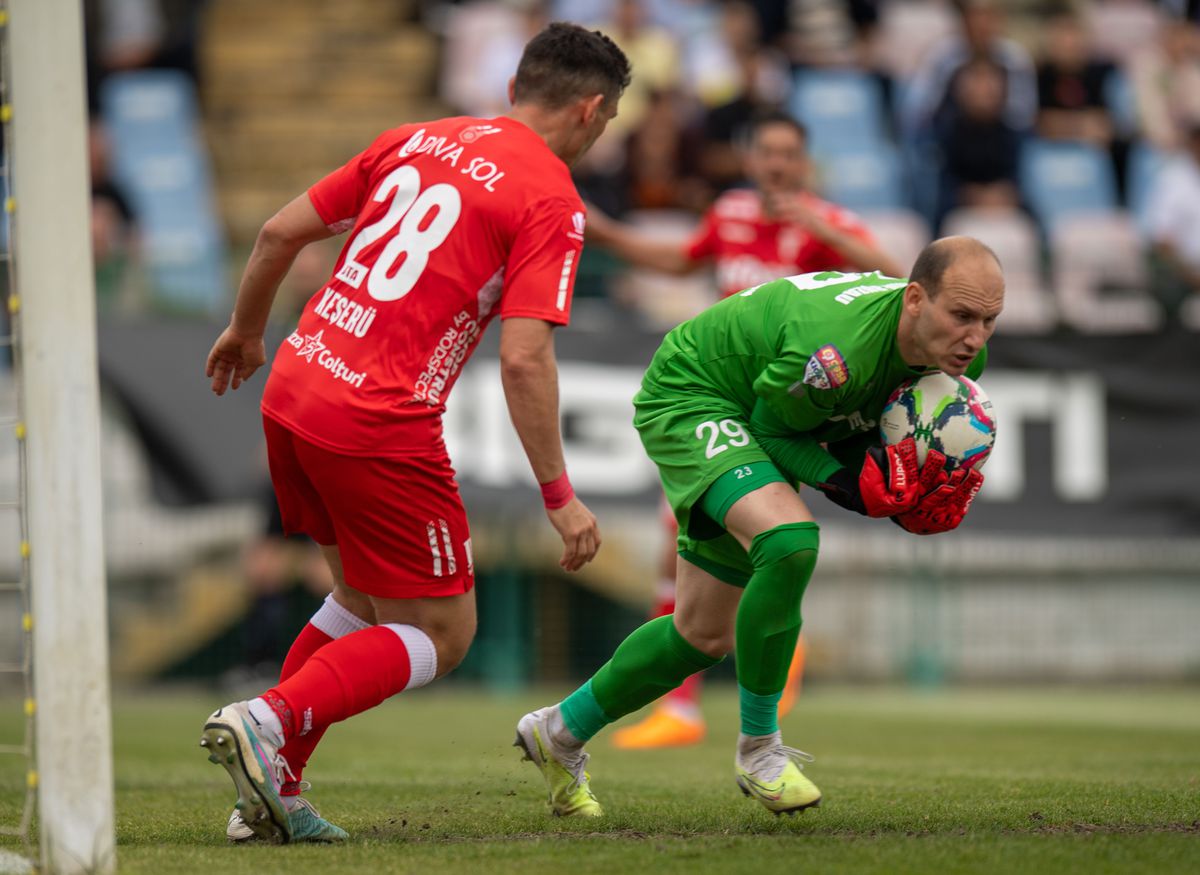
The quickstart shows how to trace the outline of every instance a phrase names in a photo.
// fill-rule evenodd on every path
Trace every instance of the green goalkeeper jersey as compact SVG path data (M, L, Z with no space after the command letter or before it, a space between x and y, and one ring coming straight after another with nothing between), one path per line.
M786 471L809 483L819 482L840 464L855 464L870 442L878 442L878 419L889 395L901 382L930 370L906 365L897 348L897 330L906 280L871 274L820 272L775 280L733 295L672 330L665 338L646 373L641 396L712 394L738 406L757 437ZM804 436L820 454L799 465L780 458L764 438ZM986 349L970 365L966 375L975 378L984 370ZM832 457L818 448L828 444Z

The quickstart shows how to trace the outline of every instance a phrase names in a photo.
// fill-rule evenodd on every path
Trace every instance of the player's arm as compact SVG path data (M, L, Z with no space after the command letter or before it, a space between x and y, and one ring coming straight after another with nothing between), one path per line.
M265 362L264 334L271 307L279 286L299 251L309 243L333 235L313 206L307 194L302 194L290 202L264 224L258 235L240 283L230 323L215 343L207 359L206 373L211 379L212 391L220 396L229 388L236 389Z
M606 249L630 264L675 275L685 275L699 269L703 261L691 258L686 244L653 239L640 230L609 217L595 207L589 206L585 235L588 242Z
M838 251L845 258L848 265L862 272L878 271L885 276L894 277L906 276L907 271L897 261L887 254L872 240L868 240L818 219L826 227L820 232L816 232L817 236L830 247Z
M753 385L759 400L752 415L751 429L772 458L798 480L821 489L830 500L854 512L873 517L889 517L913 508L921 496L922 468L917 464L915 442L909 438L889 447L875 446L867 451L860 468L847 467L818 445L809 433L836 414L846 370L844 361L830 361L822 372L822 360L816 355L808 356L803 345L787 341L789 325L784 327L779 357L764 369ZM760 433L767 434L770 445L764 443Z
M755 438L785 475L794 482L815 486L824 482L842 466L812 435L790 429L772 410L765 400L759 399L751 416L750 429Z
M884 276L897 277L906 276L907 270L883 250L865 228L857 224L841 224L831 221L806 204L801 197L793 193L774 196L770 201L771 211L782 220L800 225L824 244L837 252L845 261L845 265L861 272L880 271Z
M513 317L501 322L500 361L502 383L510 415L538 483L546 487L553 484L565 484L565 467L559 422L558 374L553 339L553 325L541 319ZM593 558L601 543L596 517L572 494L563 493L561 506L547 495L547 514L564 541L564 553L560 564L568 571L576 571Z

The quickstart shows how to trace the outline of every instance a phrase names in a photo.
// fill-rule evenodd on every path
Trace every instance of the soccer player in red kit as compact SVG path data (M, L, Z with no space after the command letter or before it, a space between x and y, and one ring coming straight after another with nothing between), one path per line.
M566 23L552 23L527 44L510 88L512 111L496 119L461 117L405 125L382 134L367 149L287 205L263 226L243 276L230 325L217 340L206 362L214 393L237 388L265 362L263 333L273 297L298 250L315 240L350 231L329 283L315 294L274 359L262 403L271 473L286 531L307 533L321 545L335 575L335 591L299 634L285 661L278 684L260 696L220 708L205 723L200 744L229 772L239 796L226 833L236 839L339 841L347 834L323 818L300 796L302 770L326 727L445 674L461 663L477 625L468 523L442 437L442 411L456 378L489 322L499 314L501 378L512 420L542 490L549 519L564 543L561 567L574 572L592 559L601 543L595 516L575 496L566 475L559 426L553 327L567 323L584 230L584 210L568 171L605 129L629 80L629 61L607 37Z
M591 209L587 231L588 241L608 249L631 264L681 276L711 265L714 269L717 289L721 298L777 278L824 270L843 269L900 276L905 269L881 249L863 222L856 215L805 190L805 179L809 171L805 128L787 113L769 112L756 117L748 129L743 168L753 188L736 188L722 194L707 211L694 235L685 243L664 242ZM699 708L700 674L695 674L664 698L648 718L613 735L615 746L632 749L687 745L702 741L706 727ZM674 613L675 603L674 585L676 522L669 509L663 514L665 537L653 617ZM803 664L802 641L779 710L786 713L794 700Z

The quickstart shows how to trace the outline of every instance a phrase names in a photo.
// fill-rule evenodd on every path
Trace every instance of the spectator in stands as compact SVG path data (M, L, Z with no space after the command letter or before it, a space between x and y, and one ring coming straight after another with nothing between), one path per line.
M943 182L944 212L956 207L982 207L1015 208L1019 203L1017 175L1021 135L1007 120L1005 112L1007 82L1004 69L984 55L971 60L959 69L952 80L950 98L938 126L938 140L943 161Z
M1176 20L1164 27L1159 42L1136 55L1131 63L1130 72L1139 113L1140 133L1156 147L1167 151L1183 146L1186 132L1200 119L1200 26L1185 20Z
M866 272L880 270L889 276L904 269L883 251L860 219L851 212L819 198L807 190L808 161L806 129L787 114L776 112L759 116L749 130L744 157L746 176L755 184L753 189L736 189L721 195L705 215L692 240L682 244L646 238L643 231L616 221L593 209L588 209L587 240L609 250L631 264L681 276L715 263L718 294L723 298L772 278L817 270L845 268Z
M927 56L909 84L902 107L902 123L905 135L917 140L934 127L936 117L944 110L955 73L972 58L986 57L1002 69L1005 76L1004 120L1014 130L1024 132L1033 128L1037 111L1037 85L1034 64L1025 49L1005 35L1005 21L1002 6L997 0L955 0L954 5L960 16L961 30L959 35L936 46Z
M440 77L439 96L457 111L467 115L486 118L502 114L509 109L508 80L528 40L545 26L548 20L546 0L475 0L447 9L442 71Z
M694 139L687 136L684 119L684 97L676 91L652 92L643 123L627 138L625 168L628 207L635 209L682 209L699 212L711 202L711 189L698 174Z
M1158 176L1146 202L1155 292L1171 311L1183 306L1185 321L1193 321L1200 316L1200 122L1196 122L1185 137L1185 149ZM1188 311L1193 311L1193 319L1188 320Z
M787 44L790 57L795 64L802 66L824 67L852 65L858 61L858 33L851 15L850 5L842 0L793 0L789 5L789 24Z
M785 58L779 51L763 45L758 15L749 2L732 2L722 6L722 29L726 50L735 60L738 73L736 90L729 99L714 106L706 112L702 122L702 143L700 161L704 176L716 192L744 181L742 158L736 142L756 116L782 107L787 98L791 83Z
M111 178L109 141L102 120L94 115L89 121L88 144L90 179L90 224L97 299L100 309L129 308L136 305L137 285L137 223L134 211L123 191Z
M637 72L622 98L620 113L610 124L605 137L611 141L621 141L641 124L647 111L652 94L672 91L679 83L679 46L672 32L648 22L643 4L637 0L617 0L613 5L611 21L596 23L598 29L612 39L623 51Z
M1114 125L1105 101L1105 86L1113 70L1112 65L1097 58L1090 51L1085 30L1079 18L1069 11L1061 11L1046 21L1043 59L1038 68L1038 102L1037 134L1044 139L1082 141L1108 149L1114 140Z

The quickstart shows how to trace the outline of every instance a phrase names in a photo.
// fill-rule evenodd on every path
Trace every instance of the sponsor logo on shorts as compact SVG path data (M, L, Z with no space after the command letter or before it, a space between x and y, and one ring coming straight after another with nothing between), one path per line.
M314 334L304 335L295 330L287 339L287 343L296 350L296 354L310 363L315 363L326 370L334 377L361 388L368 374L364 371L356 371L349 367L342 358L331 351L323 341L323 328Z
M451 538L447 521L441 518L426 522L426 532L431 552L433 564L433 573L435 577L452 576L457 572L457 562Z
M839 350L831 343L819 348L806 364L802 382L815 388L827 390L837 388L845 384L849 378L849 371L844 359Z

